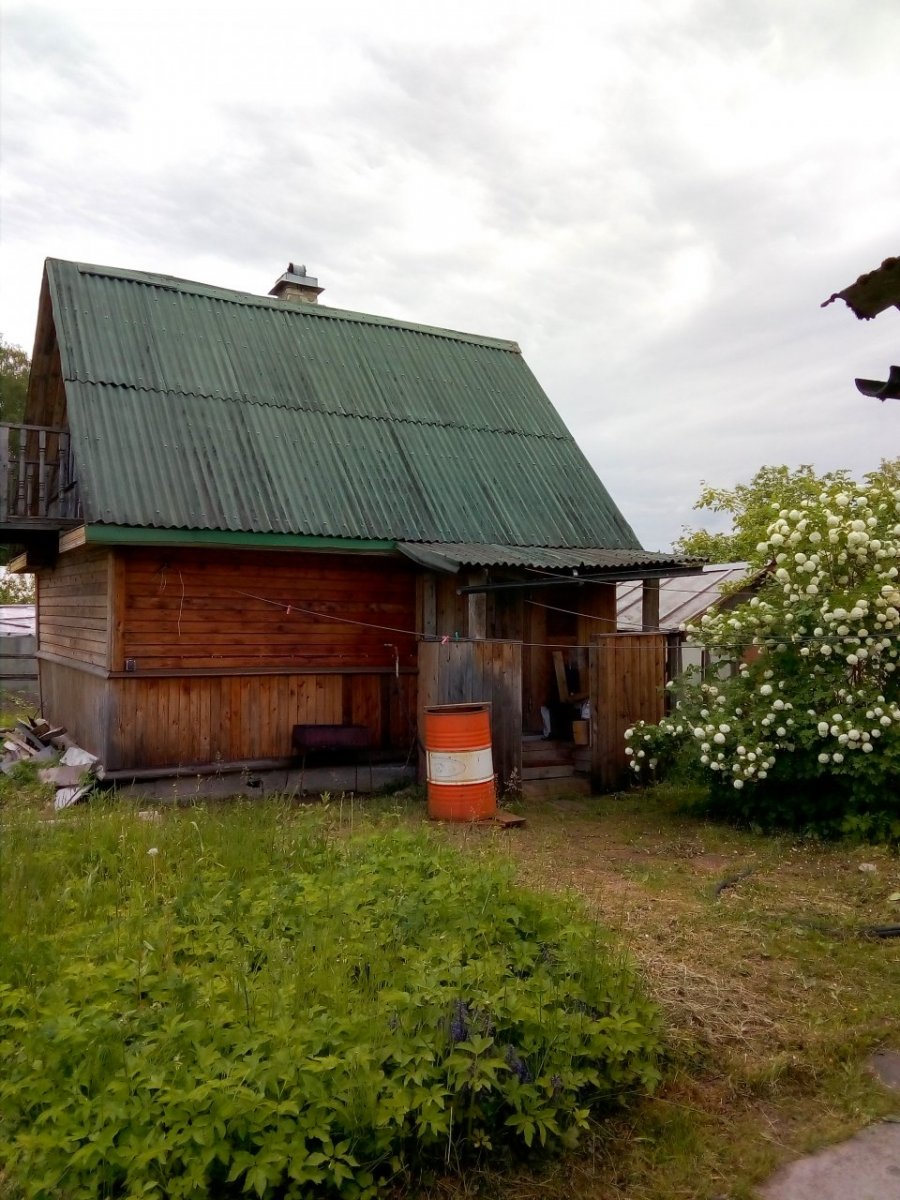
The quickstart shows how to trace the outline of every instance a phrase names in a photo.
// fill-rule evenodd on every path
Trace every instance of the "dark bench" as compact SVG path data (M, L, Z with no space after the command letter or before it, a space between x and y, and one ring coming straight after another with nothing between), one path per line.
M292 747L295 754L304 758L309 754L318 753L357 752L371 748L371 735L368 727L360 725L326 724L313 725L299 724L292 727Z

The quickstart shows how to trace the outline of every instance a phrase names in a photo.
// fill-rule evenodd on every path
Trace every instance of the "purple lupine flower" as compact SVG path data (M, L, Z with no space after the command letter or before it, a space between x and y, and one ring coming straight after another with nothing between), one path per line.
M523 1083L528 1083L532 1081L533 1077L525 1060L521 1058L514 1046L508 1044L506 1048L505 1059L508 1067L517 1077Z

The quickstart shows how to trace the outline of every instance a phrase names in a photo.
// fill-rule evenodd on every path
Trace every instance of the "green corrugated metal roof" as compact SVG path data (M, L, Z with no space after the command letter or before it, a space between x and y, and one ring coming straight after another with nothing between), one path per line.
M463 565L493 567L532 568L543 571L558 572L586 570L597 573L608 572L615 573L637 567L677 570L698 562L672 553L594 548L570 548L490 544L407 543L400 541L396 548L414 561L431 569L455 572Z
M67 393L68 416L87 523L163 528L210 529L431 542L640 549L638 542L513 343L316 306L301 306L160 276L47 260L47 274Z

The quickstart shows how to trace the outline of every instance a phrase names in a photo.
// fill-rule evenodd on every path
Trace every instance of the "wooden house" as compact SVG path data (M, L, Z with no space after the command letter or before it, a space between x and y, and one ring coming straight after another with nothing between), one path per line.
M45 267L24 426L0 427L0 538L23 548L15 567L36 573L41 698L44 714L100 759L110 773L284 762L292 756L294 726L354 729L373 756L406 758L416 741L420 705L436 698L466 699L479 690L493 700L505 773L516 771L522 732L541 730L541 707L556 694L552 649L581 647L616 628L615 581L693 570L685 560L644 550L512 342L319 306L317 282L292 264L267 298L163 276L49 259ZM439 681L441 654L471 663L446 686Z

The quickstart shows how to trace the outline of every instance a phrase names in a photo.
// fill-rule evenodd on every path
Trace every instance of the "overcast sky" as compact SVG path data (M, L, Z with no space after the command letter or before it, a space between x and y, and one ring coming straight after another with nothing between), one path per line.
M860 323L841 302L820 310L820 302L900 249L900 1L890 0L596 0L592 3L334 1L324 4L216 1L0 0L3 39L0 123L0 332L31 350L43 258L49 256L154 271L265 294L289 260L303 261L326 289L322 303L514 339L645 546L664 549L687 522L702 479L729 486L769 462L866 471L900 448L900 403L866 400L853 387L853 376L881 378L898 356L900 313Z

